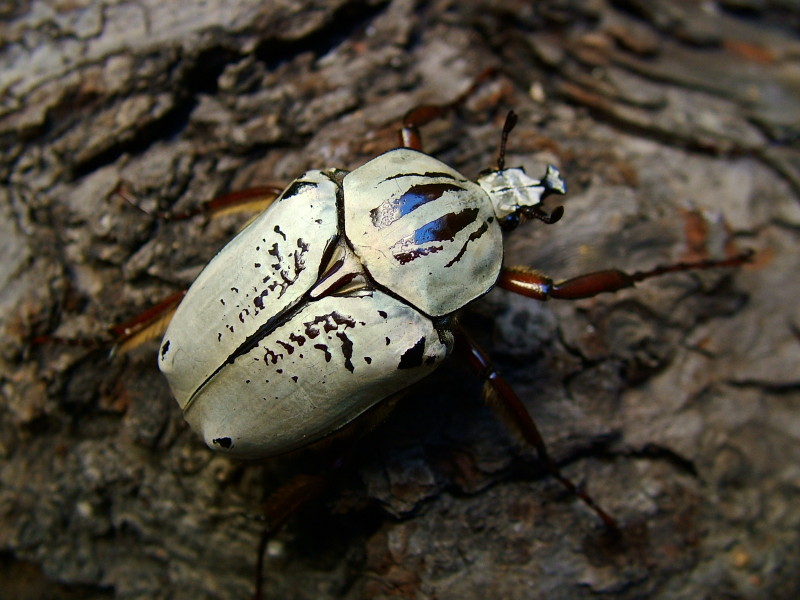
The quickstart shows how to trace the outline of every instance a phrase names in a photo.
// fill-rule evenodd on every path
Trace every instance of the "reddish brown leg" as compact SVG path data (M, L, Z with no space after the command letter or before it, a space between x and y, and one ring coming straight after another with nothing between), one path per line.
M229 193L218 197L189 210L180 212L160 211L147 214L163 220L181 220L190 218L197 215L205 215L212 217L242 212L260 212L267 208L282 192L282 188L275 186L262 186ZM118 195L132 205L142 210L132 193L128 184L122 182L113 192Z
M123 354L149 340L163 335L186 291L182 290L173 294L142 313L130 319L111 328L111 332L115 339L112 354Z
M496 371L487 354L462 327L458 326L454 330L457 346L473 369L484 379L484 396L487 402L501 417L524 441L535 449L540 460L549 473L571 493L575 495L594 511L610 531L619 534L619 530L613 518L607 513L586 493L575 486L561 471L549 455L544 441L534 421L519 398L505 379Z
M422 105L407 112L403 119L403 126L399 132L400 146L422 151L422 143L419 128L435 120L444 116L448 113L459 108L484 82L496 73L496 68L487 68L478 75L469 88L455 99L449 103L433 105Z
M47 335L35 336L30 342L35 345L54 344L72 346L81 346L89 348L98 348L112 346L111 354L123 354L147 341L163 334L175 310L185 294L184 290L171 295L146 311L124 322L112 327L108 330L109 336L93 338L65 338L58 336Z
M753 252L747 251L728 259L687 262L659 266L647 271L638 271L630 274L614 269L602 270L583 275L555 284L552 279L528 267L504 267L497 282L499 287L539 300L558 299L579 299L592 297L605 292L613 292L633 286L638 282L668 273L724 267L739 266L751 260Z
M110 329L112 340L100 338L67 339L56 336L36 336L31 340L33 344L60 344L76 346L97 347L113 344L112 354L126 352L153 338L162 335L186 291L179 291L146 311ZM213 217L240 212L260 212L267 208L282 192L281 188L273 186L263 186L230 193L216 198L194 209L182 212L156 212L151 215L157 218L167 220L179 220L202 214ZM127 184L121 183L114 192L134 206L139 207Z

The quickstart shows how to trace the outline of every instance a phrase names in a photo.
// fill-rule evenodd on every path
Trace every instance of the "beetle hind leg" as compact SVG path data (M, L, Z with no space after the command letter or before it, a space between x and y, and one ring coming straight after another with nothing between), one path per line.
M593 498L564 475L550 456L545 443L533 419L520 399L509 384L497 371L486 353L461 326L457 326L454 332L457 346L466 356L466 360L484 381L484 397L487 403L520 439L536 450L539 459L548 473L552 476L565 488L592 509L610 532L618 536L620 531L614 519L596 503Z

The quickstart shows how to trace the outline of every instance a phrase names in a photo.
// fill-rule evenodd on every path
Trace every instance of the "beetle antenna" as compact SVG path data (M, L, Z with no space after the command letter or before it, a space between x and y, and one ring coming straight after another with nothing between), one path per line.
M515 126L518 120L517 114L512 109L508 113L502 130L500 147L498 159L498 171L502 171L504 169L505 161L505 153L508 136Z

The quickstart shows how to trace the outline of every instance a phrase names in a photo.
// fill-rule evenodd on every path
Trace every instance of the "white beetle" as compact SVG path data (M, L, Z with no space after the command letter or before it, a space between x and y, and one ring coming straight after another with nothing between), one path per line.
M289 185L277 200L217 254L194 282L172 319L161 346L158 362L189 422L210 447L241 457L263 457L283 453L316 442L348 424L377 403L430 374L453 349L452 314L493 288L500 274L503 254L501 222L514 222L521 213L546 218L537 205L547 193L565 193L564 183L555 167L549 167L542 182L528 177L521 168L502 168L484 173L474 183L438 160L408 147L388 151L351 172L334 169L309 171Z

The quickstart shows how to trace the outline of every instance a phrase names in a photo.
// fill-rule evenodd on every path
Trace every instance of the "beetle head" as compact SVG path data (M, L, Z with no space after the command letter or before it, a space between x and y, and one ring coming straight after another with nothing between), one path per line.
M488 195L501 225L505 228L513 228L523 219L535 218L547 223L553 223L559 220L563 214L563 207L559 206L550 214L540 207L542 200L551 194L566 194L566 185L558 170L552 165L547 167L544 177L540 180L533 179L527 175L522 167L486 171L478 177L477 182Z

